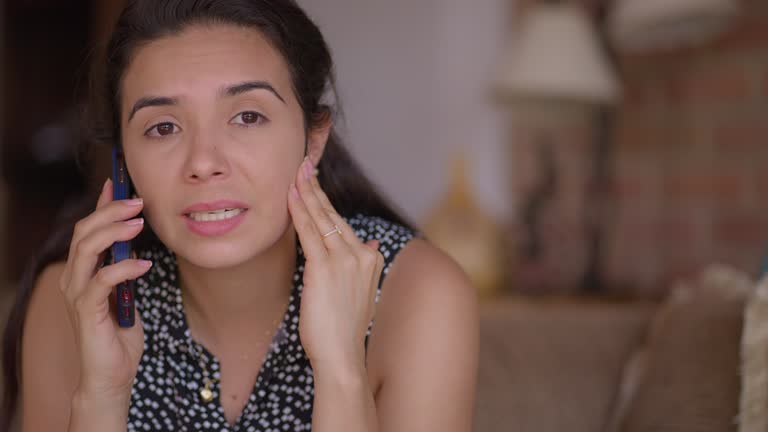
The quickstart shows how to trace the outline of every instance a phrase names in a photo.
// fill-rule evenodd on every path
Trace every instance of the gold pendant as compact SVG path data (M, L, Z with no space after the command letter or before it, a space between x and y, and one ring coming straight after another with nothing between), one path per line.
M200 393L201 398L206 402L211 402L213 399L213 392L211 391L211 387L212 383L210 379L206 379L204 389L201 390Z
M213 399L213 392L207 387L200 391L200 395L202 399L206 402L211 402Z

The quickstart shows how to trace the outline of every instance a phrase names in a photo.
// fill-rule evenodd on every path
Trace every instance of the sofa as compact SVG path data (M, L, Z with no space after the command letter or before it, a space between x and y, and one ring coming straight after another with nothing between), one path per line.
M489 301L481 306L480 362L475 415L475 432L541 431L600 432L613 408L624 364L636 346L641 343L655 308L654 304L646 302L606 301L583 299L539 299L510 297Z
M548 432L562 431L577 432L723 432L740 430L738 420L741 385L741 341L745 307L756 284L740 272L721 266L713 266L695 280L679 284L670 290L667 298L660 301L594 299L586 298L535 298L507 297L489 301L481 306L481 346L475 416L475 432L523 431ZM763 368L759 376L765 375L768 368ZM768 390L764 398L768 409ZM768 329L756 333L768 335ZM768 360L760 351L757 356Z

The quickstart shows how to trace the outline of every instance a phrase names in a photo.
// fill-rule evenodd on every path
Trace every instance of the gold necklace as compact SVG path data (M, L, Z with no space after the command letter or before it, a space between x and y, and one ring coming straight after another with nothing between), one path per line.
M199 363L203 370L204 387L200 391L200 395L203 401L207 402L211 402L213 399L213 390L212 392L213 381L208 371L206 363L203 360L203 350L201 344L196 344L198 351L198 359Z
M199 364L203 370L203 387L199 393L202 400L208 403L213 401L214 397L212 388L214 383L214 377L209 373L206 362L203 361L203 346L193 340L193 342L196 346L198 360ZM274 336L279 329L279 325L282 321L282 318L272 320L270 329L265 331L263 337L259 339L259 345L263 344L265 340L269 340L270 334L274 339ZM243 360L249 359L248 358L247 354L239 356Z

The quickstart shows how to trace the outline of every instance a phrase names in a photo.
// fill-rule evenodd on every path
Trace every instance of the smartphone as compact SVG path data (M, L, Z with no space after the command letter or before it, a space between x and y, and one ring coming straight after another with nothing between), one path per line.
M115 298L118 323L120 327L132 327L135 323L134 290L135 286L133 279L117 284ZM112 166L113 200L120 200L128 199L130 194L130 181L123 155L122 149L114 145L112 153ZM131 257L131 241L117 241L111 247L111 253L114 264L123 260Z

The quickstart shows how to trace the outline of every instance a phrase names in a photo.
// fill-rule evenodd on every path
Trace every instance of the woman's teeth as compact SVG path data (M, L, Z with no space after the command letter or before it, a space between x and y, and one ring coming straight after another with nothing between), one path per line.
M204 212L199 212L189 213L187 216L196 221L203 222L225 220L237 216L245 210L237 208L238 209L224 209L212 211Z

